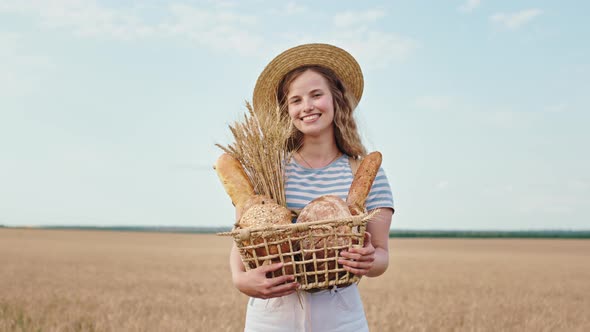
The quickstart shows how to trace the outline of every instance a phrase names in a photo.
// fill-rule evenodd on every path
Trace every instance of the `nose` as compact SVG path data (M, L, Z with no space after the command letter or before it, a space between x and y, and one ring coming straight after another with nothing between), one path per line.
M304 105L303 111L305 112L309 112L313 110L314 108L313 101L310 99L304 99L303 103L304 103L303 107Z

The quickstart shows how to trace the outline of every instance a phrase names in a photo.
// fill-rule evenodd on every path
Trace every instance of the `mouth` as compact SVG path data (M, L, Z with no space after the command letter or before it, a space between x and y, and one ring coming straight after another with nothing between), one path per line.
M311 114L300 118L301 121L306 122L311 122L317 119L322 115L320 114Z

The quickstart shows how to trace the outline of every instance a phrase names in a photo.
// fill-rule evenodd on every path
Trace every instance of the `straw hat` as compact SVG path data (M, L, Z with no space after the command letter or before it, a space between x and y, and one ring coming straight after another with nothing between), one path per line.
M364 83L361 69L354 57L344 50L335 46L327 44L312 43L298 46L289 49L276 56L265 68L260 75L255 86L253 96L253 106L255 110L257 106L277 104L277 92L278 86L283 77L292 70L298 67L306 65L319 65L333 70L343 83L348 91L359 101L362 95Z

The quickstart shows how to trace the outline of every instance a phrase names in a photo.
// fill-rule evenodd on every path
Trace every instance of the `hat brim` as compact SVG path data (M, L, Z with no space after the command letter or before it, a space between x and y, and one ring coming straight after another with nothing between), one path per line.
M273 105L277 105L277 92L278 86L285 75L296 68L307 65L317 65L329 68L338 76L346 88L358 102L362 96L364 85L363 75L360 66L353 56L344 50L333 45L314 43L297 46L287 50L275 57L265 68L260 75L255 85L252 102L255 110L259 107Z

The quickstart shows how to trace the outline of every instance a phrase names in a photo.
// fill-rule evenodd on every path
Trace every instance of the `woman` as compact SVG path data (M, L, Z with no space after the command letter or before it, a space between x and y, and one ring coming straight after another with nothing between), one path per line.
M329 194L337 195L345 199L353 177L350 160L362 158L367 152L361 142L352 113L361 97L363 88L363 77L360 67L354 58L344 50L328 44L305 44L285 51L270 62L259 77L254 91L253 104L255 111L262 105L275 104L288 113L296 129L291 137L289 145L293 157L286 169L286 192L288 209L300 209L316 197ZM266 277L267 272L281 269L281 263L269 265L246 271L234 245L230 256L233 284L242 292L251 297L247 310L245 331L369 331L356 283L346 287L314 292L302 292L303 303L299 302L296 292L298 285L292 276ZM341 253L342 258L339 262L348 271L357 275L375 277L384 273L388 265L388 238L393 209L393 201L388 181L382 169L380 169L367 200L366 207L368 211L379 208L378 214L367 226L364 247L351 249Z

